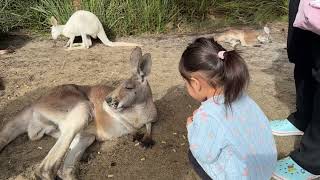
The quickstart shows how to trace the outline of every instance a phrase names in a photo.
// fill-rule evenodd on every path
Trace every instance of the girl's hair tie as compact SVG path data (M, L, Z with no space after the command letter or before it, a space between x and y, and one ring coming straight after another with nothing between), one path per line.
M227 51L219 51L217 55L218 55L219 58L223 60L224 58L224 53Z

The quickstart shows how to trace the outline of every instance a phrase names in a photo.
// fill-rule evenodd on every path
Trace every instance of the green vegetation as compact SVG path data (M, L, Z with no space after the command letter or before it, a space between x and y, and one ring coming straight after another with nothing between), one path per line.
M104 26L108 29L110 29L118 35L129 35L145 33L160 33L177 28L179 24L183 24L187 26L195 26L199 27L211 25L225 25L246 24L251 25L262 24L269 21L279 20L287 15L287 0L0 0L0 32L5 32L21 28L34 31L48 31L49 25L48 20L51 16L55 16L60 23L65 23L74 11L78 8L90 11L97 15ZM79 7L74 3L80 3Z

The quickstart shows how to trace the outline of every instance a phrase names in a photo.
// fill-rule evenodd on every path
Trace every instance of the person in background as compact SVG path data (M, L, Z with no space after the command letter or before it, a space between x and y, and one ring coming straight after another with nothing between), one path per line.
M320 36L312 32L293 27L296 15L298 11L300 0L290 0L289 7L289 24L287 44L287 50L289 61L295 64L294 69L294 75L296 91L296 111L288 116L287 119L271 121L271 127L274 135L283 136L302 135L302 139L299 148L291 152L290 156L278 161L276 169L273 175L274 179L289 180L309 180L319 178L320 172Z

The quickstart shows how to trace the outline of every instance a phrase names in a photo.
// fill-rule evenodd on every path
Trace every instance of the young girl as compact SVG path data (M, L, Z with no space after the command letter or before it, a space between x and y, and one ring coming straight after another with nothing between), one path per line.
M236 51L227 51L213 39L202 38L198 38L191 44L187 48L182 55L179 65L179 70L186 83L188 93L196 100L201 102L201 105L187 121L188 139L190 147L189 158L195 170L203 179L226 180L241 180L245 179L260 180L269 180L275 168L277 157L277 153L275 143L269 126L267 117L253 100L244 92L249 82L249 73L245 62Z

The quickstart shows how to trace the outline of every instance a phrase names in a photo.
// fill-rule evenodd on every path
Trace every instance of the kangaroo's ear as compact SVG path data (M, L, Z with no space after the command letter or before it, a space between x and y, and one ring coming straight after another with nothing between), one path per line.
M52 16L50 19L50 24L53 26L57 26L58 24L56 18Z
M270 35L270 30L266 25L264 28L264 32L268 35Z
M140 74L140 76L145 77L149 75L151 71L151 67L152 63L151 58L151 54L149 53L145 53L147 54L144 54L139 64Z
M132 73L136 73L139 74L140 67L139 69L139 67L140 61L142 57L142 51L140 47L135 47L137 48L134 48L132 52L130 57L130 61Z

